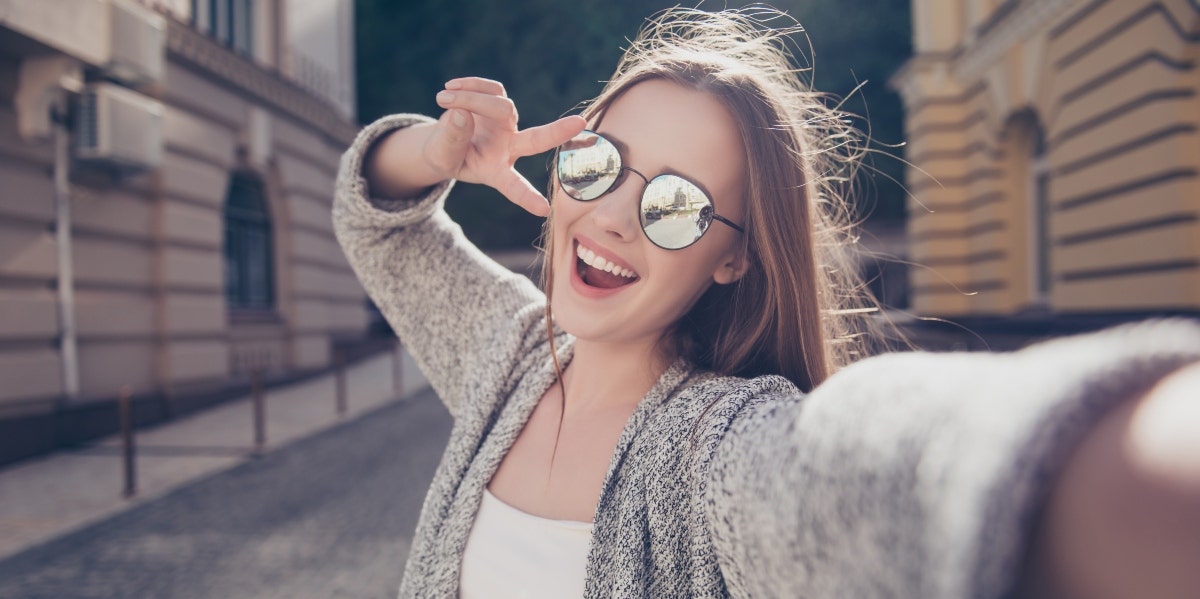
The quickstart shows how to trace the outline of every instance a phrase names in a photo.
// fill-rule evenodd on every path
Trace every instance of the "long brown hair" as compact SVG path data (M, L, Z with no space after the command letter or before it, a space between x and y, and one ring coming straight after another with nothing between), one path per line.
M597 98L585 106L582 114L590 123L599 120L616 99L639 82L658 78L710 94L722 103L737 123L747 162L743 244L749 268L736 284L712 285L683 318L668 329L661 349L717 373L750 377L762 374L780 374L808 392L840 367L865 354L865 315L877 306L861 282L849 253L851 207L843 200L858 157L859 138L845 116L808 87L791 61L790 38L803 30L785 14L763 7L710 13L692 9L671 8L651 18L625 52L614 75ZM551 259L543 262L542 282L547 294L547 328L553 345L549 296L552 289ZM547 218L542 243L548 257L552 255L551 220Z

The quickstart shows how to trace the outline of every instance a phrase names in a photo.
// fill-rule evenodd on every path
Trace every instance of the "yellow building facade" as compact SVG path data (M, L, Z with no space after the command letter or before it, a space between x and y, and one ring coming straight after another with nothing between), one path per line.
M891 80L906 104L909 257L912 309L922 315L997 316L1042 312L1057 314L1138 313L1200 310L1200 102L1196 64L1200 47L1200 3L1196 0L913 0L914 56Z

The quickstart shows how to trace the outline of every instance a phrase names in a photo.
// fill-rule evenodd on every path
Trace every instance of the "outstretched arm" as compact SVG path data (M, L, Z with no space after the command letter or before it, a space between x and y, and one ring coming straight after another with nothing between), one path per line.
M734 596L993 598L1008 596L1025 576L1024 591L1046 590L1068 597L1173 597L1168 590L1196 589L1196 568L1178 561L1197 554L1197 460L1196 362L1200 361L1200 323L1166 319L1047 343L1010 354L892 354L866 360L840 371L802 400L787 398L761 404L740 417L722 443L711 470L708 515L723 574ZM1120 585L1140 583L1135 592Z
M1176 370L1145 392L1109 412L1085 438L1067 462L1053 490L1036 531L1019 594L1028 598L1161 599L1200 597L1200 362Z

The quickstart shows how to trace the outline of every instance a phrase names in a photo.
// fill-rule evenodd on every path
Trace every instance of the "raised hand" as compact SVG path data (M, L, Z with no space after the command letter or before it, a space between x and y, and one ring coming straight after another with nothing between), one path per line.
M446 89L437 95L437 104L447 109L426 142L423 155L430 166L446 178L455 178L467 182L486 184L494 188L515 204L534 214L544 216L550 211L546 199L513 166L518 158L545 152L569 140L586 125L580 116L568 116L548 124L518 131L518 111L500 82L474 77L464 77L447 82Z
M435 123L416 125L395 131L375 144L367 157L364 171L373 194L383 197L412 197L437 182L452 178L492 186L511 201L535 215L546 216L549 212L548 202L513 166L518 158L545 152L566 142L585 127L584 118L577 116L568 116L547 124L523 130L517 130L517 110L499 82L475 77L452 79L437 97L438 104L447 109Z

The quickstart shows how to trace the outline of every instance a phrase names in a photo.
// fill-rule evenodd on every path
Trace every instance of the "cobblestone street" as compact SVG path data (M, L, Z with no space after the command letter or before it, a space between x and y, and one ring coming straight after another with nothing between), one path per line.
M194 598L345 598L392 597L397 589L420 507L449 432L450 418L430 390L388 406L147 503L109 519L0 562L0 597L7 599Z

